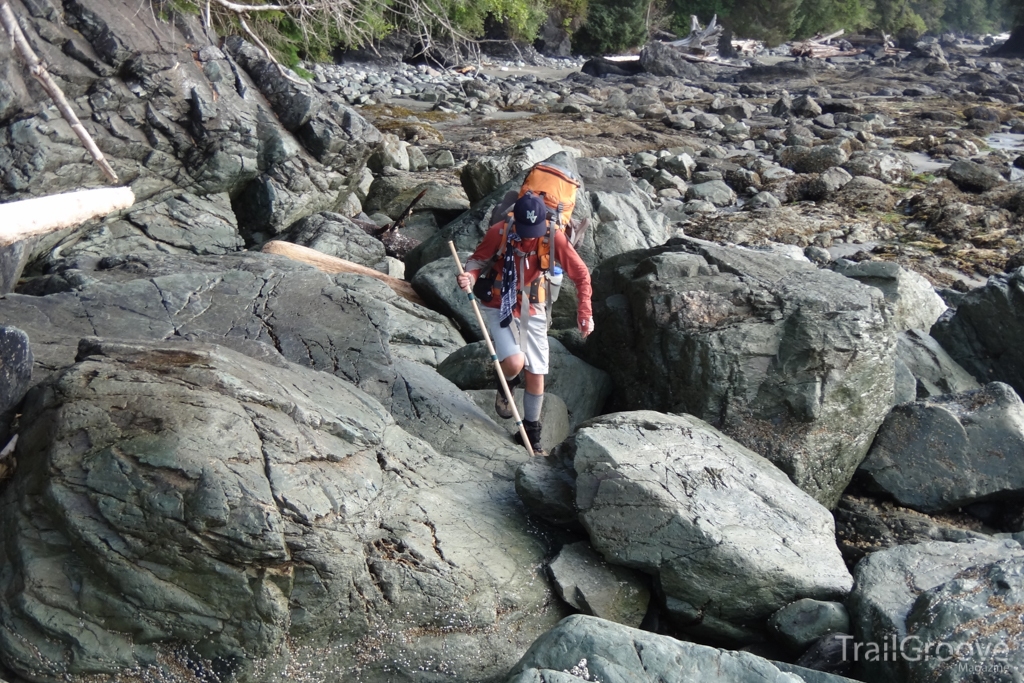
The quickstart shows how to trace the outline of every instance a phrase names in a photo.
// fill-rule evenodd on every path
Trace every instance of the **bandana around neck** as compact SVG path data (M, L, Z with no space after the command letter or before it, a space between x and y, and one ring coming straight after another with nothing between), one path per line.
M508 327L512 321L514 308L517 297L517 269L515 263L515 245L521 240L513 228L508 231L502 267L501 305L500 312L501 318L500 327Z

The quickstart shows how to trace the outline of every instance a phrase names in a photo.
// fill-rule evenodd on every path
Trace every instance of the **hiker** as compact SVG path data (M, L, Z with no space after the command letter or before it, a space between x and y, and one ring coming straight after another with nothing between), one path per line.
M562 230L552 229L545 200L529 191L515 202L510 219L493 224L466 264L466 272L457 278L460 288L474 292L483 305L482 312L490 331L496 352L513 398L515 389L521 382L520 372L525 369L525 388L523 424L533 450L537 455L546 455L541 447L541 414L544 392L544 378L549 368L548 321L547 306L550 300L550 281L556 260L576 286L578 297L578 327L585 338L594 328L591 307L591 287L589 271ZM495 410L500 417L508 419L514 414L498 380Z

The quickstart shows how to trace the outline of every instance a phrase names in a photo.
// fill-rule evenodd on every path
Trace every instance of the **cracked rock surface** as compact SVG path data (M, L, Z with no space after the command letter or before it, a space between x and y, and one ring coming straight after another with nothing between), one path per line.
M0 647L6 664L31 680L64 680L64 676L167 666L165 641L193 643L195 661L207 660L241 680L278 680L304 674L319 680L418 680L424 666L438 674L458 670L465 680L488 680L504 673L529 643L564 614L539 574L545 543L526 532L522 509L509 483L488 475L488 463L448 458L397 425L382 404L347 380L278 359L265 363L223 347L185 342L112 342L89 338L78 347L77 361L36 387L27 401L19 470L0 498L4 561L0 566Z
M792 483L776 466L692 416L636 411L598 417L583 425L570 441L576 473L576 507L593 545L609 561L653 574L666 596L668 609L683 627L710 636L731 636L739 626L760 627L770 614L801 597L829 600L843 597L853 585L835 542L832 515Z

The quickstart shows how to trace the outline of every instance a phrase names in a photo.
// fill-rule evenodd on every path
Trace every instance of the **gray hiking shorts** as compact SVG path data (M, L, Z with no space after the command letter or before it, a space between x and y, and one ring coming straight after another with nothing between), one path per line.
M483 307L483 313L498 357L500 361L522 352L525 356L525 369L533 374L546 375L549 369L548 323L544 304L534 304L535 314L529 315L527 306L522 309L523 318L514 318L512 323L507 327L500 327L500 309Z

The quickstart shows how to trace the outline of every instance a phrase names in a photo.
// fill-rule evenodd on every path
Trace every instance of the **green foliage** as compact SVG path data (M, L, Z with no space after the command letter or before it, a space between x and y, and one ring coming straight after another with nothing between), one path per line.
M800 39L813 36L819 33L830 33L840 29L852 32L869 25L868 9L861 0L803 0L798 13L797 26L793 37Z
M598 54L617 53L642 44L647 38L647 29L646 20L651 0L590 0L586 22L573 36L573 50L585 54Z

